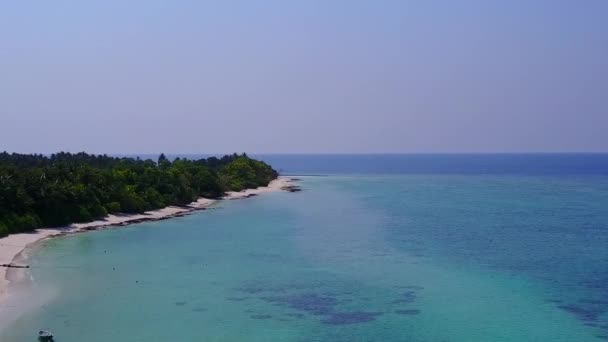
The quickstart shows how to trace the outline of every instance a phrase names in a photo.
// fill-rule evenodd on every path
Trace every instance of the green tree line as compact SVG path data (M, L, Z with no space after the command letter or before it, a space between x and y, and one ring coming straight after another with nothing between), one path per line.
M250 158L245 154L235 154L196 160L178 158L172 161L161 154L157 161L81 153L74 154L62 152L48 156L34 154L30 155L2 152L0 156L0 237L10 234L29 231L41 227L56 227L78 222L89 222L103 217L110 213L139 213L172 205L182 205L190 203L200 197L215 198L223 196L226 191L237 191L266 185L278 176L277 172L266 163Z

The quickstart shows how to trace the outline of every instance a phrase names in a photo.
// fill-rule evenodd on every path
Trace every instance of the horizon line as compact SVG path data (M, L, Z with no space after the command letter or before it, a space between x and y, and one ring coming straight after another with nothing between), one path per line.
M360 155L428 155L522 155L526 154L530 155L571 154L608 154L608 151L540 151L518 152L520 151L508 152L501 151L493 152L246 152L242 151L238 152L149 152L105 152L101 153L97 152L89 152L82 150L76 152L63 150L52 152L23 152L7 151L0 151L0 153L32 154L49 155L60 153L72 153L70 154L85 153L95 155L122 156L145 156L165 154L166 155L181 155L185 156L204 155L214 156L217 155L231 155L235 153L240 154L245 153L249 155L275 155L279 156L292 155L301 155L305 156L322 155L351 155L355 156Z

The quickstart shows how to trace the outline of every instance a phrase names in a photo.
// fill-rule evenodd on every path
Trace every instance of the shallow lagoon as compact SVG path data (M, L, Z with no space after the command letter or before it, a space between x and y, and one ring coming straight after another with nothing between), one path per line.
M298 193L273 193L246 200L223 202L215 209L182 218L84 234L48 241L32 252L32 284L25 297L38 305L0 334L0 341L30 341L39 327L54 330L60 342L86 341L443 341L603 341L608 333L608 226L608 178L601 176L556 176L406 175L384 176L359 176L303 177L301 183L305 191Z

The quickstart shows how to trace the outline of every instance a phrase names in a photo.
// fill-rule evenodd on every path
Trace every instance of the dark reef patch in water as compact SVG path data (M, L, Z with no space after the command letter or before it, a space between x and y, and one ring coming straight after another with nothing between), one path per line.
M179 301L181 302L175 302L174 304L177 306L184 306L188 303L184 301Z
M573 314L582 320L587 322L592 321L597 321L598 317L605 312L605 309L594 307L596 308L590 307L586 307L584 308L580 306L572 304L566 305L559 305L558 307L569 312Z
M416 300L417 296L416 292L414 290L410 290L402 293L400 298L393 300L389 303L394 304L408 304L412 303ZM405 288L409 289L414 288L420 288L417 286L400 286L397 288Z
M209 310L207 308L199 307L195 307L197 308L193 308L192 311L195 312L205 312Z
M375 317L383 314L379 312L335 312L330 314L324 319L320 322L327 325L338 325L359 324L368 322L373 321L377 318Z
M273 317L271 315L263 314L258 314L256 315L251 315L250 318L255 319L269 319Z
M281 293L285 293L290 291L299 290L305 290L314 287L310 285L290 284L278 286L264 286L259 283L253 283L251 284L247 284L243 286L232 289L235 291L241 292L249 294L258 294L264 292Z
M408 304L412 302L411 300L405 299L397 299L390 302L392 304Z
M580 283L580 284L589 289L601 290L603 292L608 292L608 278L604 278L606 279L589 279Z
M259 299L274 306L286 308L298 311L297 313L288 313L282 318L275 318L276 321L286 322L295 319L305 319L307 315L320 316L321 324L332 325L343 325L364 323L375 320L382 312L353 311L353 312L339 310L338 305L353 302L355 293L351 290L339 290L335 285L325 291L317 291L312 289L320 289L323 285L319 283L313 284L294 284L266 286L259 282L250 282L232 290L244 293L254 295ZM407 291L403 296L402 301L410 303L416 296L414 291ZM228 300L236 300L250 297L229 297ZM369 298L358 298L358 300L369 300ZM255 317L264 316L256 313Z
M415 301L416 297L417 297L415 292L413 291L407 291L402 294L403 299L407 300L411 302Z
M401 315L418 315L420 312L420 310L416 309L407 309L403 310L395 310L395 313Z
M328 296L323 296L312 293L295 295L285 296L273 296L261 297L262 300L275 304L306 312L315 315L323 315L330 314L338 303L336 298Z
M423 290L424 288L425 287L414 285L398 285L394 287L400 289L418 290Z

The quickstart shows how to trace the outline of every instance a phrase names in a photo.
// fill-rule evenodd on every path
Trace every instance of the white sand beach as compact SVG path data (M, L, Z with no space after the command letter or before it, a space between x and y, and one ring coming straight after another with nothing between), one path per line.
M281 190L285 187L292 185L293 179L286 177L281 177L274 180L266 187L261 187L254 189L249 189L238 192L227 192L224 198L229 200L236 199L240 199L249 197L269 192L277 191Z
M18 255L29 245L44 239L55 236L126 225L148 221L154 221L183 215L193 211L205 209L217 201L205 198L201 198L196 201L186 206L171 206L141 214L109 215L103 219L86 223L80 223L58 228L49 228L39 229L33 232L10 235L0 239L0 264L12 264ZM282 190L285 187L291 185L292 180L289 178L281 177L272 181L268 186L255 189L250 189L239 192L228 192L223 199L241 199L265 193ZM7 276L7 267L0 267L0 301L5 294L9 283Z

